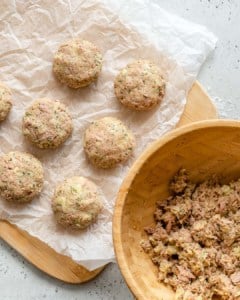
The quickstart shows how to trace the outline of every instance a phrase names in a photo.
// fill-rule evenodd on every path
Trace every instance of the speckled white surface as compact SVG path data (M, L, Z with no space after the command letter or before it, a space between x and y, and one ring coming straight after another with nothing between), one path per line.
M168 10L195 22L200 23L205 25L218 36L219 40L216 51L208 60L203 67L199 77L200 82L203 84L215 101L222 117L240 119L240 94L239 90L240 78L240 28L239 24L240 8L240 0L158 0L160 6ZM97 300L124 300L133 299L116 265L110 265L106 269L100 276L91 282L81 285L70 285L62 283L47 276L33 267L14 251L3 242L0 242L0 300L38 300L43 299L56 300L77 300L81 299L86 300L90 299Z

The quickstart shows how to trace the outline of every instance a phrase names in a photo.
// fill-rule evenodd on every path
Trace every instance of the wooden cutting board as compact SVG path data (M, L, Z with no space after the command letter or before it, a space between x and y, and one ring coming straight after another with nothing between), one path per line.
M36 267L51 276L68 283L74 283L72 284L82 283L90 280L97 276L104 268L103 267L90 272L82 266L74 262L73 260L66 256L59 254L42 241L29 235L28 233L5 221L0 221L0 237L4 240L17 251ZM195 83L189 93L185 110L178 126L182 126L191 122L207 119L212 119L217 118L217 112L209 97L202 88L199 83Z

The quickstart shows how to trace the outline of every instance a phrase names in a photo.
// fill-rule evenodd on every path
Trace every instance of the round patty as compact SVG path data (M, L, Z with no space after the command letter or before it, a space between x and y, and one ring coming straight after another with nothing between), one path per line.
M43 169L40 161L30 154L22 152L14 151L16 152L10 152L0 157L0 196L4 199L8 201L12 201L18 203L23 203L31 201L35 196L39 194L42 189L43 185Z
M27 109L23 118L23 122L22 127L24 136L30 141L40 148L55 148L62 144L70 135L73 129L72 120L69 112L66 106L58 101L55 101L43 98L44 99L39 99L33 102L33 104Z
M160 69L156 65L149 61L145 60L138 60L134 62L127 65L126 68L122 69L115 79L114 86L115 94L118 100L125 106L131 109L139 111L143 111L148 110L154 107L161 102L164 96L165 92L165 82L161 74Z
M104 118L94 121L87 129L84 136L84 149L90 162L97 167L105 169L114 167L118 164L123 162L127 160L131 155L135 146L135 140L133 135L129 129L119 120L115 118L111 117L104 117Z
M95 221L102 208L102 203L99 191L96 185L92 182L86 178L77 176L65 180L56 187L54 195L52 201L52 208L56 218L57 222L65 227L68 227L74 229L83 229L87 227Z
M92 43L88 41L79 38L75 38L62 44L55 55L53 65L53 71L58 80L62 83L72 88L79 88L84 87L96 80L101 70L102 66L102 57L101 53L97 47Z
M1 82L0 83L0 122L6 119L7 116L11 109L12 105L12 95L11 91L6 85Z

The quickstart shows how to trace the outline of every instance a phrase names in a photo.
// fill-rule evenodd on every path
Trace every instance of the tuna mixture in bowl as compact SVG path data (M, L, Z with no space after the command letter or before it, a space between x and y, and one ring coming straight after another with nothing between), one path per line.
M240 122L229 120L210 120L195 123L181 127L165 135L148 147L132 166L124 180L117 196L113 220L113 235L116 257L121 271L130 289L138 300L222 300L240 300L240 164Z
M176 293L176 299L198 299L208 300L213 298L213 296L221 296L221 299L240 299L240 185L240 180L231 181L229 184L220 184L218 179L213 177L199 184L189 181L186 170L181 169L172 180L169 188L172 195L168 197L165 201L160 201L156 203L156 209L154 213L155 224L144 228L149 238L142 240L141 245L146 253L150 256L154 264L158 265L158 280L172 287Z

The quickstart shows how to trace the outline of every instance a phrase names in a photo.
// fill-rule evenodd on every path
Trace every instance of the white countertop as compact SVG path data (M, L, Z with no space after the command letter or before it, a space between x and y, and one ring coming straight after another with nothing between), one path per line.
M158 0L159 4L164 8L194 22L202 24L206 26L218 36L219 40L215 51L204 65L199 76L199 80L214 99L222 117L240 119L240 18L240 0ZM24 259L3 242L0 242L0 300L34 300L47 299L52 300L59 299L76 300L81 299L86 300L90 299L97 300L103 299L106 300L115 299L124 300L133 299L116 265L110 265L94 280L88 283L81 285L69 285L53 279L45 275L32 266Z

